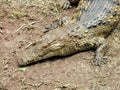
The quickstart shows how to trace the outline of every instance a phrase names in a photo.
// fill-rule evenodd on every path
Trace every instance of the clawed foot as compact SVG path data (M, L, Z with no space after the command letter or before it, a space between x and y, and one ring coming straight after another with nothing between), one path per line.
M62 23L61 18L60 20L56 20L52 22L54 23L49 26L44 28L46 29L43 31L45 33L51 30L53 30L57 28L57 27L62 25Z
M62 7L64 11L65 10L68 9L70 6L70 2L67 0L66 0L63 5Z
M95 56L94 65L96 66L100 66L106 64L108 61L108 57L104 56L106 57L99 56Z
M71 19L70 17L64 17L58 20L53 21L53 24L45 28L45 30L43 32L45 33L51 30L53 30L60 26L61 26L69 22Z

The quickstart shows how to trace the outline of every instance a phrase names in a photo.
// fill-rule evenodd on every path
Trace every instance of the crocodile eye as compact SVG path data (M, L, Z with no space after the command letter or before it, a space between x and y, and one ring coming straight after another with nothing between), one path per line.
M50 47L51 50L54 51L62 48L63 46L64 48L64 44L63 44L59 42L52 44Z

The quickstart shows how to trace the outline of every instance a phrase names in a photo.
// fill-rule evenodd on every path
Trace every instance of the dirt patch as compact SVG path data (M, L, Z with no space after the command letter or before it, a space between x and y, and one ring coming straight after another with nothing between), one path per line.
M41 63L39 63L23 68L19 68L17 65L17 61L20 55L20 51L26 47L31 43L37 41L43 33L44 28L49 25L54 20L63 16L67 15L69 16L74 10L74 8L69 10L65 11L61 9L60 8L59 4L54 4L56 3L52 0L48 0L48 2L42 1L43 0L38 0L38 2L33 0L29 0L32 2L22 2L25 0L20 0L21 2L7 0L4 2L0 2L0 82L9 90L119 90L120 88L120 26L119 28L120 24L118 26L107 39L109 42L109 49L106 55L108 58L109 62L101 67L97 67L91 64L92 59L93 60L94 56L94 52L92 51L81 52L71 56L63 58L56 58L53 60L48 60Z

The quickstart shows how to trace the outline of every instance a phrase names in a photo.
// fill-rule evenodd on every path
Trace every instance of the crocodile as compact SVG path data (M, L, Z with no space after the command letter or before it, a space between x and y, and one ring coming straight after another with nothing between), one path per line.
M67 2L64 7L65 8L69 6L68 4L73 2L77 2L79 4L78 5L70 20L67 21L67 22L60 25L58 25L54 28L44 33L44 34L40 39L40 40L33 43L27 48L21 53L23 53L22 56L18 61L18 65L21 66L25 66L39 61L42 60L57 56L59 57L64 56L70 55L81 51L85 51L87 50L94 49L96 50L95 55L95 60L94 60L96 65L100 65L104 63L105 63L104 56L104 50L106 47L106 38L110 33L110 32L114 30L114 29L118 24L120 20L120 0L70 0L68 3L68 0L65 2Z

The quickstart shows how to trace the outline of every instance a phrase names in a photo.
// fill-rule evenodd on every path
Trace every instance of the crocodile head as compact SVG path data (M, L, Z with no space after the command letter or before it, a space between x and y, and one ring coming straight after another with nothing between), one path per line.
M18 60L18 64L19 66L23 66L39 61L45 59L47 59L54 56L63 56L67 55L71 52L73 52L71 49L69 52L69 46L67 45L71 45L70 39L65 32L64 32L60 30L55 30L57 31L52 32L54 31L49 32L42 36L40 40L39 41L32 44L27 48L26 49L22 51L22 54L21 59Z

